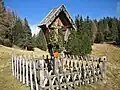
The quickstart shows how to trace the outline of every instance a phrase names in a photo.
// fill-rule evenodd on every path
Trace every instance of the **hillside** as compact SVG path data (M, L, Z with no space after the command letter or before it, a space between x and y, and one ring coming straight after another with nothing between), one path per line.
M107 60L107 79L106 83L102 82L97 83L97 84L88 85L87 87L82 87L78 89L81 90L120 90L120 48L112 45L106 44L94 44L92 52L92 56L96 57L98 56L102 56L106 55L108 59Z
M12 53L19 55L25 54L26 55L33 55L33 53L36 57L40 57L40 56L48 54L48 53L39 49L35 48L35 49L34 53L33 51L28 51L17 49L15 49L7 47L0 45L0 90L28 90L28 88L25 88L27 87L19 83L19 81L17 81L13 76L12 78L11 71L11 57Z
M94 57L106 55L108 59L107 62L107 77L108 75L106 83L101 82L83 87L77 89L82 90L120 90L120 48L112 45L106 44L95 44L93 47L92 56L94 56ZM42 51L38 49L34 49L36 50L34 52L30 51L26 51L18 49L8 48L9 47L0 46L0 90L28 90L28 88L25 88L27 87L19 83L19 81L17 81L13 76L12 78L11 71L11 55L12 53L19 54L33 55L34 54L38 57L44 54L49 54L46 52Z

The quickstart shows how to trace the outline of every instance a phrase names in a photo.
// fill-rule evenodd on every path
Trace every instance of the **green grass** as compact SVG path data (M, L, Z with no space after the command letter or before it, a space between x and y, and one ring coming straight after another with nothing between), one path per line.
M15 49L7 47L0 45L0 90L28 90L29 88L30 87L26 87L26 86L22 84L12 76L11 69L11 58L12 54L19 55L24 55L22 54L29 55L33 55L33 54L37 57L41 57L43 55L47 55L48 53L44 51L42 51L36 48L34 52L32 51L28 51L17 49Z

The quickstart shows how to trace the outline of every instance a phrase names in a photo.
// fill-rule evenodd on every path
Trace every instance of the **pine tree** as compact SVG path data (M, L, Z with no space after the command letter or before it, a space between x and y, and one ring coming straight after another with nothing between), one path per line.
M6 10L4 6L4 2L1 0L0 3L0 44L2 44L6 46L12 46L12 45L9 39L9 30L10 32L8 20L6 14Z
M74 54L76 53L75 47L76 43L76 31L75 30L71 30L71 34L69 35L68 40L65 45L65 49L69 52L73 52L71 53ZM77 47L76 46L76 48L77 48Z
M108 24L106 24L106 28L104 30L104 38L106 42L109 41L110 41L110 32L111 34Z
M71 52L72 54L77 55L85 55L90 53L91 51L91 39L89 37L88 32L90 31L87 31L88 27L86 29L85 26L86 24L87 26L86 22L85 24L81 16L80 18L78 17L77 16L75 23L76 21L77 31L73 30L72 31L69 37L67 45L67 50Z
M29 50L33 50L33 42L31 30L28 24L28 22L26 18L25 18L23 22L23 34L24 32L23 37L25 37L21 40L23 40L22 45L23 48Z
M84 21L83 28L84 32L86 32L88 36L91 43L91 45L93 41L92 40L92 28L91 30L92 26L91 21L87 15L87 19L86 17Z
M6 11L6 13L5 13L8 26L9 27L7 33L5 34L8 34L8 37L11 43L13 44L12 33L12 29L14 28L17 18L17 17L13 11L11 9L7 8Z
M117 23L118 33L118 38L117 42L120 46L120 18Z
M95 43L103 43L104 41L104 36L103 31L104 33L104 27L103 20L100 20L98 23L98 31L96 35Z
M42 30L41 29L36 37L35 44L36 42L36 47L40 48L41 49L46 51L47 49L47 43L44 35Z
M12 34L13 38L12 36L13 42L14 44L18 46L21 46L22 39L25 38L23 36L24 32L23 34L23 28L22 23L20 18L17 18L17 20L13 29L12 30Z
M35 33L32 37L33 45L34 47L38 46L36 44L36 36Z
M116 41L118 38L118 30L117 25L116 18L113 18L112 21L111 34L112 32L112 41Z
M25 20L23 21L17 16L15 14L11 9L7 8L4 7L4 2L1 0L0 3L0 44L8 46L12 46L14 44L18 46L23 48L28 47L28 49L32 49L33 48L32 43L32 36L30 28L28 24L27 19L23 19Z

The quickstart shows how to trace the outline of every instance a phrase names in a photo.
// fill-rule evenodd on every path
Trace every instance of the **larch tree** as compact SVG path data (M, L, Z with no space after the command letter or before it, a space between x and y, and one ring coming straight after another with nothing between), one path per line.
M92 26L91 24L92 37L92 43L94 43L96 37L97 31L97 27L95 22L93 21L91 22Z

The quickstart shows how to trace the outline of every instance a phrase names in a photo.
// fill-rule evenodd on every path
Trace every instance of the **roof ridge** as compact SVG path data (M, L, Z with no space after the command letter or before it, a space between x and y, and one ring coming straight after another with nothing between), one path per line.
M65 10L64 11L64 12L69 19L70 23L74 24L73 23L73 22L72 18L69 13L64 4L62 4L57 8L53 8L47 15L41 22L40 25L46 24L47 27L50 23L49 21L51 20L54 15L58 12L58 14L60 13L58 11L61 9ZM52 10L56 9L55 10L55 11ZM53 13L52 14L52 12L53 12Z
M62 7L62 6L63 5L59 6L55 12L54 13L54 14L53 13L49 19L51 19L58 10Z
M54 8L50 10L48 14L44 17L40 23L41 24L47 17L53 10L54 9L56 8Z
M45 20L55 8L56 10L62 6L64 4L60 5L57 9L57 7L50 10L50 12L46 15L45 19L44 17L43 19L40 23L40 24L45 23L42 21L46 21ZM54 11L54 13L55 13L55 12ZM53 15L52 14L52 16L53 16ZM51 18L51 17L50 16L50 18Z

